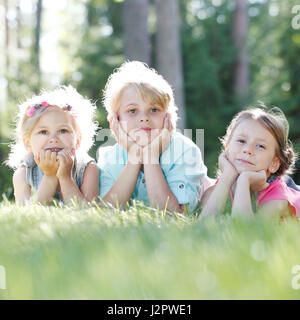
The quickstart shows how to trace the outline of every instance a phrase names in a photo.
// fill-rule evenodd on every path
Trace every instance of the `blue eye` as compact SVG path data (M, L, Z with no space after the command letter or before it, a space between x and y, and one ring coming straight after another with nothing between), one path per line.
M66 129L62 129L61 128L60 133L64 134L70 132Z
M45 135L47 134L47 130L42 130L38 132L38 134Z
M266 147L264 145L260 144L258 144L257 147L261 149L266 149Z
M134 114L136 111L136 109L132 109L128 110L128 113Z
M155 113L159 111L160 110L156 108L152 108L151 111L151 112Z
M245 143L245 140L241 139L238 139L237 142L242 143L240 144Z

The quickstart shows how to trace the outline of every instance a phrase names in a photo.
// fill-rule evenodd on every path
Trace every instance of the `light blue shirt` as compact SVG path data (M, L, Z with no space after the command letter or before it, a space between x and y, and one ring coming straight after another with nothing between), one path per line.
M194 211L198 204L204 190L204 182L207 177L207 169L202 160L200 149L193 141L176 131L172 136L170 144L161 155L159 160L161 168L169 188L176 198L179 204L189 205L189 211ZM100 148L98 152L99 182L100 194L100 198L104 197L112 187L127 162L128 154L118 143L114 145ZM134 191L131 198L142 201L147 205L149 204L144 173L140 171Z

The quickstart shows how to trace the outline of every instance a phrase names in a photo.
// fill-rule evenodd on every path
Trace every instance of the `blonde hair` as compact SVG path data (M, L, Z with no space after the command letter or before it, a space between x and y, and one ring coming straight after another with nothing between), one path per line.
M40 94L32 97L19 105L19 111L17 116L16 127L14 137L14 142L11 146L11 152L8 160L6 163L13 168L17 168L26 157L28 153L25 147L23 140L29 138L34 127L42 115L49 110L54 110L50 107L56 107L65 110L71 114L73 118L76 134L79 139L80 136L80 146L76 152L80 152L84 153L88 151L93 144L93 139L98 126L94 120L94 116L96 108L95 104L88 99L79 94L73 86L62 86L52 91L47 91L43 90ZM38 106L34 111L32 115L28 114L28 110L33 107Z
M130 86L134 87L141 95L143 99L148 99L153 105L158 104L170 113L172 125L175 131L178 117L177 114L177 107L175 104L172 88L166 80L153 69L149 68L146 64L138 61L124 62L120 68L116 69L110 76L103 91L103 103L108 113L107 119L110 121L114 113L119 110L118 102L120 97L124 90Z
M289 131L289 124L284 114L281 109L277 107L273 107L269 109L262 104L259 108L250 108L246 110L239 112L232 120L230 124L227 128L225 136L220 139L224 150L230 141L234 131L236 128L242 121L251 119L257 121L267 129L274 137L278 145L276 149L276 155L280 160L280 166L276 173L276 174L280 176L284 174L289 174L293 173L295 164L297 157L293 149L292 142L288 139Z

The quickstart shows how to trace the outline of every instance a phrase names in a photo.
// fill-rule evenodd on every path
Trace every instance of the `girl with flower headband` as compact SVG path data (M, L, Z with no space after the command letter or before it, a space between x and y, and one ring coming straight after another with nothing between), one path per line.
M87 153L92 145L97 126L93 119L95 110L95 106L87 99L83 97L71 86L63 86L50 92L43 91L40 95L33 97L20 105L15 136L15 142L12 146L7 164L15 169L13 177L13 184L16 201L23 204L32 198L41 203L48 204L55 197L65 202L74 197L80 200L93 201L98 195L98 168L94 161Z
M252 217L255 212L267 216L277 215L283 217L291 214L300 217L300 194L295 185L290 187L289 177L283 175L292 173L296 158L291 142L288 140L289 126L288 122L282 111L278 108L266 109L263 105L263 108L255 108L242 111L235 116L227 129L226 135L222 138L223 150L219 158L219 178L214 186L207 189L201 200L203 208L199 217L231 211L233 216L243 216Z

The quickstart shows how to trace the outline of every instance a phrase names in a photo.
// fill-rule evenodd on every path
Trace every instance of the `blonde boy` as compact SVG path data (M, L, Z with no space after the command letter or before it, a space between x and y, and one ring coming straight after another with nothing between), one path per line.
M156 208L163 209L167 206L168 211L182 212L186 209L194 211L203 192L203 180L206 176L207 170L202 160L200 150L192 141L176 131L177 111L174 101L172 89L166 80L153 69L149 68L141 62L134 61L125 63L110 76L104 90L104 105L107 111L111 130L118 142L113 146L100 148L98 155L98 164L100 171L100 197L111 204L122 206L134 199L139 200Z

